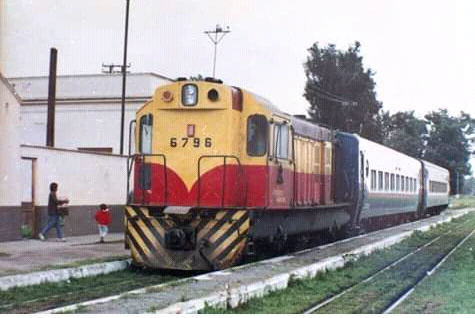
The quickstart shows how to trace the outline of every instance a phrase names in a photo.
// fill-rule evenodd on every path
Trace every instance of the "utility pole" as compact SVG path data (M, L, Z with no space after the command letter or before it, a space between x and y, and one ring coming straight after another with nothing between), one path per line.
M215 30L205 31L204 32L210 38L214 45L214 49L213 70L213 79L215 76L216 61L217 49L217 45L223 38L226 34L232 32L229 30L229 26L226 27L226 30L223 30L221 26L218 23Z
M125 110L125 100L126 86L126 82L127 52L128 30L129 10L130 0L126 0L126 11L125 28L124 51L123 57L122 72L123 76L122 81L122 88L121 111L121 120L120 141L120 154L123 155L124 133Z

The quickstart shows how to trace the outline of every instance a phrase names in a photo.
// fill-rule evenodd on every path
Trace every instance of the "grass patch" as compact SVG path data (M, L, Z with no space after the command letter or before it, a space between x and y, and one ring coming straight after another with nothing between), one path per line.
M449 198L449 205L451 209L460 209L472 207L475 207L475 196L464 195L457 198L454 196Z
M126 270L99 276L76 279L71 279L66 281L55 283L45 283L40 285L24 287L18 287L5 291L0 291L0 313L28 313L41 311L87 300L113 295L130 290L166 282L177 278L173 276L163 275L155 271L137 271Z
M118 261L123 261L131 258L130 257L129 255L123 255L121 256L112 256L100 258L88 259L62 264L56 265L49 265L41 267L39 271L53 270L57 269L72 268L88 265L91 265L99 263Z
M475 279L475 237L472 236L450 256L444 264L431 276L420 284L415 290L405 301L395 308L394 313L398 313L451 314L455 313L462 314L471 314L475 313L475 291L474 287Z
M265 297L252 299L246 303L234 309L218 309L207 306L199 313L229 313L233 314L272 313L300 313L311 307L316 303L321 302L339 293L343 290L356 284L412 251L425 244L449 229L455 229L463 222L469 220L473 225L475 216L468 214L451 222L439 225L427 232L417 231L410 237L388 249L378 250L368 255L347 263L343 268L319 273L315 278L292 281L287 289L272 292ZM403 275L394 277L393 279L388 278L384 289L376 286L367 292L364 296L372 299L378 295L384 295L388 285L400 285L402 280L412 272L408 268ZM371 304L367 303L366 311L361 308L356 312L375 312L376 308L385 307L378 303ZM357 303L366 300L358 298Z

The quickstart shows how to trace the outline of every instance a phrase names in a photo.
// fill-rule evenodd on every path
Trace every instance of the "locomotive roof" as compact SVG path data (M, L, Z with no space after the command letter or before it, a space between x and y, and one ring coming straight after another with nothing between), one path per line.
M310 122L304 119L299 118L288 114L282 111L271 102L267 99L255 93L251 93L257 101L271 111L276 114L285 115L290 117L291 123L293 127L296 134L302 136L307 137L313 139L332 142L334 139L332 130L319 124Z
M304 136L309 138L314 139L332 142L334 138L333 137L333 131L330 129L321 125L314 123L308 121L294 116L291 117L291 122L295 132L298 135Z

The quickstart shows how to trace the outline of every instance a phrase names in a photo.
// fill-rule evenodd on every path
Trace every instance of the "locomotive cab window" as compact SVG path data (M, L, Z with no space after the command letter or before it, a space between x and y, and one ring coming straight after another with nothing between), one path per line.
M152 134L153 120L153 116L150 114L146 114L148 115L145 115L140 118L139 145L139 149L141 153L150 154L152 153Z
M267 143L268 135L267 137L268 127L268 123L266 117L262 115L253 115L248 118L247 127L247 154L253 157L262 156L266 154L267 147Z
M283 159L289 159L289 128L287 125L281 124L276 124L274 127L274 155L276 158Z

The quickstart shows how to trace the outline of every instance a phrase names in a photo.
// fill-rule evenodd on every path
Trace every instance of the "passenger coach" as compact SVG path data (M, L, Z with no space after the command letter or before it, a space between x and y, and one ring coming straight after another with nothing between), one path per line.
M382 223L389 225L411 220L421 217L426 213L438 213L448 207L449 187L449 172L445 169L423 160L416 159L374 142L365 139L357 135L339 132L335 135L338 142L336 157L337 181L336 200L340 202L350 202L353 211L351 223L356 228L362 227L367 230L376 227L381 227Z

